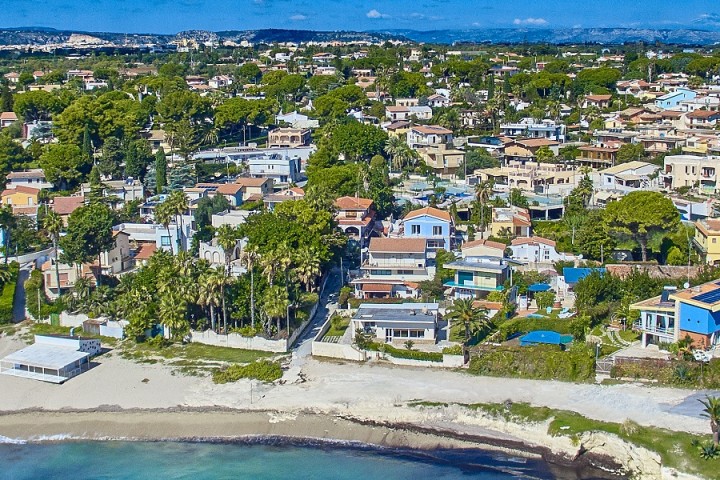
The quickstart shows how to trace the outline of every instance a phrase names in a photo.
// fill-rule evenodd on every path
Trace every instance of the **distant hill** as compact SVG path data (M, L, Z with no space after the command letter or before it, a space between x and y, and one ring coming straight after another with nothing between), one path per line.
M601 44L619 44L630 42L660 43L686 45L709 45L720 44L720 31L710 31L695 29L666 29L662 30L654 29L622 28L575 28L555 29L533 28L506 28L498 29L437 30L433 31L391 30L380 32L405 37L417 42L450 44L458 42L497 43L536 43L569 44L594 43Z
M216 40L228 40L238 42L244 40L255 43L290 42L366 41L377 42L388 40L409 40L418 42L450 44L459 42L492 43L615 44L635 42L706 46L720 44L720 31L709 31L690 28L669 30L626 28L567 28L563 29L531 28L480 29L423 31L409 30L394 30L365 32L343 31L322 31L271 29L210 32L202 30L182 31L175 35L157 34L131 34L104 32L88 32L54 29L42 27L23 27L19 28L0 28L0 45L37 45L66 42L72 34L88 35L121 45L126 39L140 43L163 44L177 38L193 38L199 41Z

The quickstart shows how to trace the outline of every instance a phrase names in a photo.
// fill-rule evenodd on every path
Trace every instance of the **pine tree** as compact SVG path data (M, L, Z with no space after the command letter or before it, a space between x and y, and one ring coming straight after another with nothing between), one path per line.
M14 103L13 96L8 86L3 84L0 90L0 111L6 112L9 111L13 111L13 107Z
M89 126L85 125L83 136L82 152L88 163L91 163L93 160L93 149L91 139Z
M100 172L98 166L93 166L89 175L88 179L90 186L90 190L88 198L90 204L103 202L103 186L101 180Z
M161 193L164 188L167 184L167 161L164 150L161 147L156 154L155 165L155 169L156 193Z

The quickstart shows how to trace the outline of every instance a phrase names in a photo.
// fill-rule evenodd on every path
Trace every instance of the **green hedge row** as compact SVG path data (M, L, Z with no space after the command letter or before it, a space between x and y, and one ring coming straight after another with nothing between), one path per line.
M548 330L557 332L561 334L570 334L570 321L563 319L541 318L535 318L519 317L507 321L500 325L498 329L503 340L507 339L518 333L525 333L537 330Z
M0 324L12 323L14 319L14 298L19 272L19 266L15 261L8 266L8 270L10 274L10 279L2 285L2 291L0 294Z
M245 365L232 365L226 368L220 369L213 372L213 381L217 384L221 384L238 381L241 378L247 378L260 380L266 382L272 382L282 377L282 370L279 363L266 360L261 360Z
M480 349L470 361L469 372L474 374L491 376L570 381L587 381L593 379L595 375L595 361L592 349L584 345L576 345L565 351L559 347L552 345L545 346L511 347L496 347L489 349Z
M408 359L425 361L442 362L443 360L443 354L438 352L424 352L420 351L396 348L389 344L371 343L365 348L368 350L379 351L394 357Z

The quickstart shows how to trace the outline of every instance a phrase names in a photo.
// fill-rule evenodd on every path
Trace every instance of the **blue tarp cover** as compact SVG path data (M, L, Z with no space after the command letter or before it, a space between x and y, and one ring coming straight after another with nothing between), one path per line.
M573 337L570 335L562 335L553 331L538 330L536 331L530 332L520 338L520 345L525 346L539 344L552 344L557 345L569 343L572 341Z

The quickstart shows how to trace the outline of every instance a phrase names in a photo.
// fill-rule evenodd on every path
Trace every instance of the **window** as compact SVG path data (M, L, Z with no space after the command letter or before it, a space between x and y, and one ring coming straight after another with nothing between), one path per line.
M544 249L544 258L545 260L549 260L550 256L550 251L546 249L545 251Z
M161 236L161 246L165 247L170 246L171 246L171 240L169 236Z
M716 243L717 239L718 238L712 238L712 243Z
M413 271L411 270L397 270L397 274L400 275L409 275L413 274Z
M443 235L443 230L442 226L433 226L433 235L435 236L439 236Z
M371 270L371 274L374 275L380 275L378 276L386 275L390 275L392 274L391 270Z
M420 233L420 225L413 224L412 226L411 224L411 234L415 235L419 235Z

